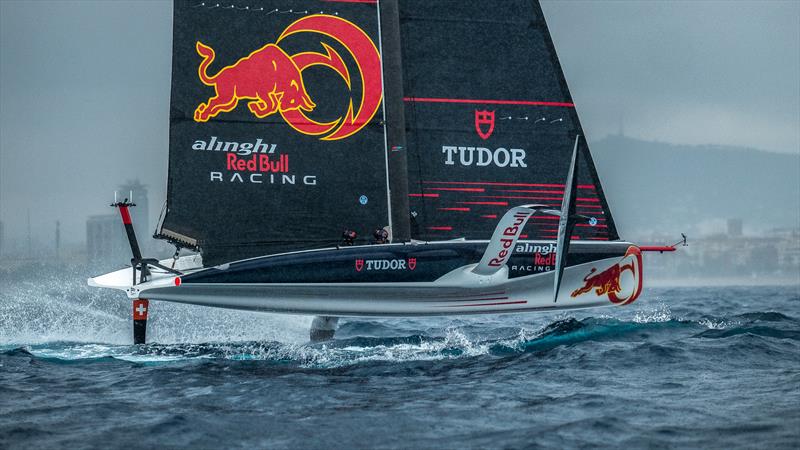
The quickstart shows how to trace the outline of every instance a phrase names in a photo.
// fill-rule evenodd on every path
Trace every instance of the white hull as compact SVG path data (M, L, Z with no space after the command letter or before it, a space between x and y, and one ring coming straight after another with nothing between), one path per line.
M196 283L175 285L175 275L157 274L150 281L130 287L132 277L131 268L118 271L89 280L90 285L127 290L128 297L252 311L330 316L427 316L473 314L492 314L531 311L567 310L631 303L641 291L641 260L628 255L622 258L610 258L565 268L558 301L553 300L554 271L509 279L506 268L491 276L476 275L473 271L474 265L459 268L433 282L415 283L312 283L307 284L283 283ZM604 272L616 265L620 266L626 261L634 261L634 270L617 271L618 290L610 293L600 286L592 286L584 292L573 296L576 291L587 286L585 280L588 274Z

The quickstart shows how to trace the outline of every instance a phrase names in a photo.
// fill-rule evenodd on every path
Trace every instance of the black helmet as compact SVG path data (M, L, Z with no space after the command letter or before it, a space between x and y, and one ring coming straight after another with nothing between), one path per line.
M355 231L349 230L344 230L342 236L343 241L343 245L350 246L354 245L355 241L357 238L357 234Z
M388 240L389 233L388 232L385 228L379 228L381 229L376 229L373 234L374 238L374 243L377 244L385 244Z

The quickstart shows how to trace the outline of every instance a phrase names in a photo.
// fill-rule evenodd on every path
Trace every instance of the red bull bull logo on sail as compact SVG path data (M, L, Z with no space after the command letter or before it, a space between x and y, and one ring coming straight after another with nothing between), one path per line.
M291 24L280 34L275 43L269 43L212 75L207 72L216 55L212 47L197 41L195 50L203 58L197 70L199 78L203 84L214 87L216 93L205 102L199 104L194 112L194 121L206 122L220 115L235 110L240 101L245 101L250 112L257 118L262 119L277 113L294 129L304 134L318 136L323 140L337 140L351 136L363 128L375 115L382 99L381 61L379 51L368 35L356 25L338 16L315 14L300 19ZM354 107L352 99L343 109L345 113L336 120L329 122L316 121L308 116L317 106L308 93L304 84L303 71L310 66L321 66L331 69L342 78L348 88L352 89L350 72L340 54L325 42L319 42L325 52L301 52L294 55L287 54L279 45L284 38L300 33L316 33L334 40L349 52L357 68L361 81L360 103Z

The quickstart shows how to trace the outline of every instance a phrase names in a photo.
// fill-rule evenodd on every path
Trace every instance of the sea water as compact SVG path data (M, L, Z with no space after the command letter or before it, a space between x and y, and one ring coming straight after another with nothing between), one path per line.
M116 292L85 287L86 273L76 270L4 272L0 305L0 448L62 447L93 448L125 447L262 448L466 448L606 447L797 448L800 444L800 286L648 288L634 305L576 312L416 319L342 319L335 341L308 344L309 317L272 315L151 302L147 345L132 346L131 301Z

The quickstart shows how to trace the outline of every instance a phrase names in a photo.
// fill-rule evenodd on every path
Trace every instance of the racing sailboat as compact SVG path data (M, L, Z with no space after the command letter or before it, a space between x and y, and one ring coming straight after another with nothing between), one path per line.
M129 201L115 202L127 231L133 255L130 267L89 279L89 285L124 290L133 301L134 342L144 343L149 299L246 310L314 315L311 340L332 338L338 317L458 315L556 310L630 304L642 293L642 250L672 251L674 246L644 247L620 240L538 1L420 0L233 0L233 4L206 3L201 0L175 0L167 203L155 236L176 245L176 258L159 261L142 256L131 223ZM178 257L181 249L194 253Z

